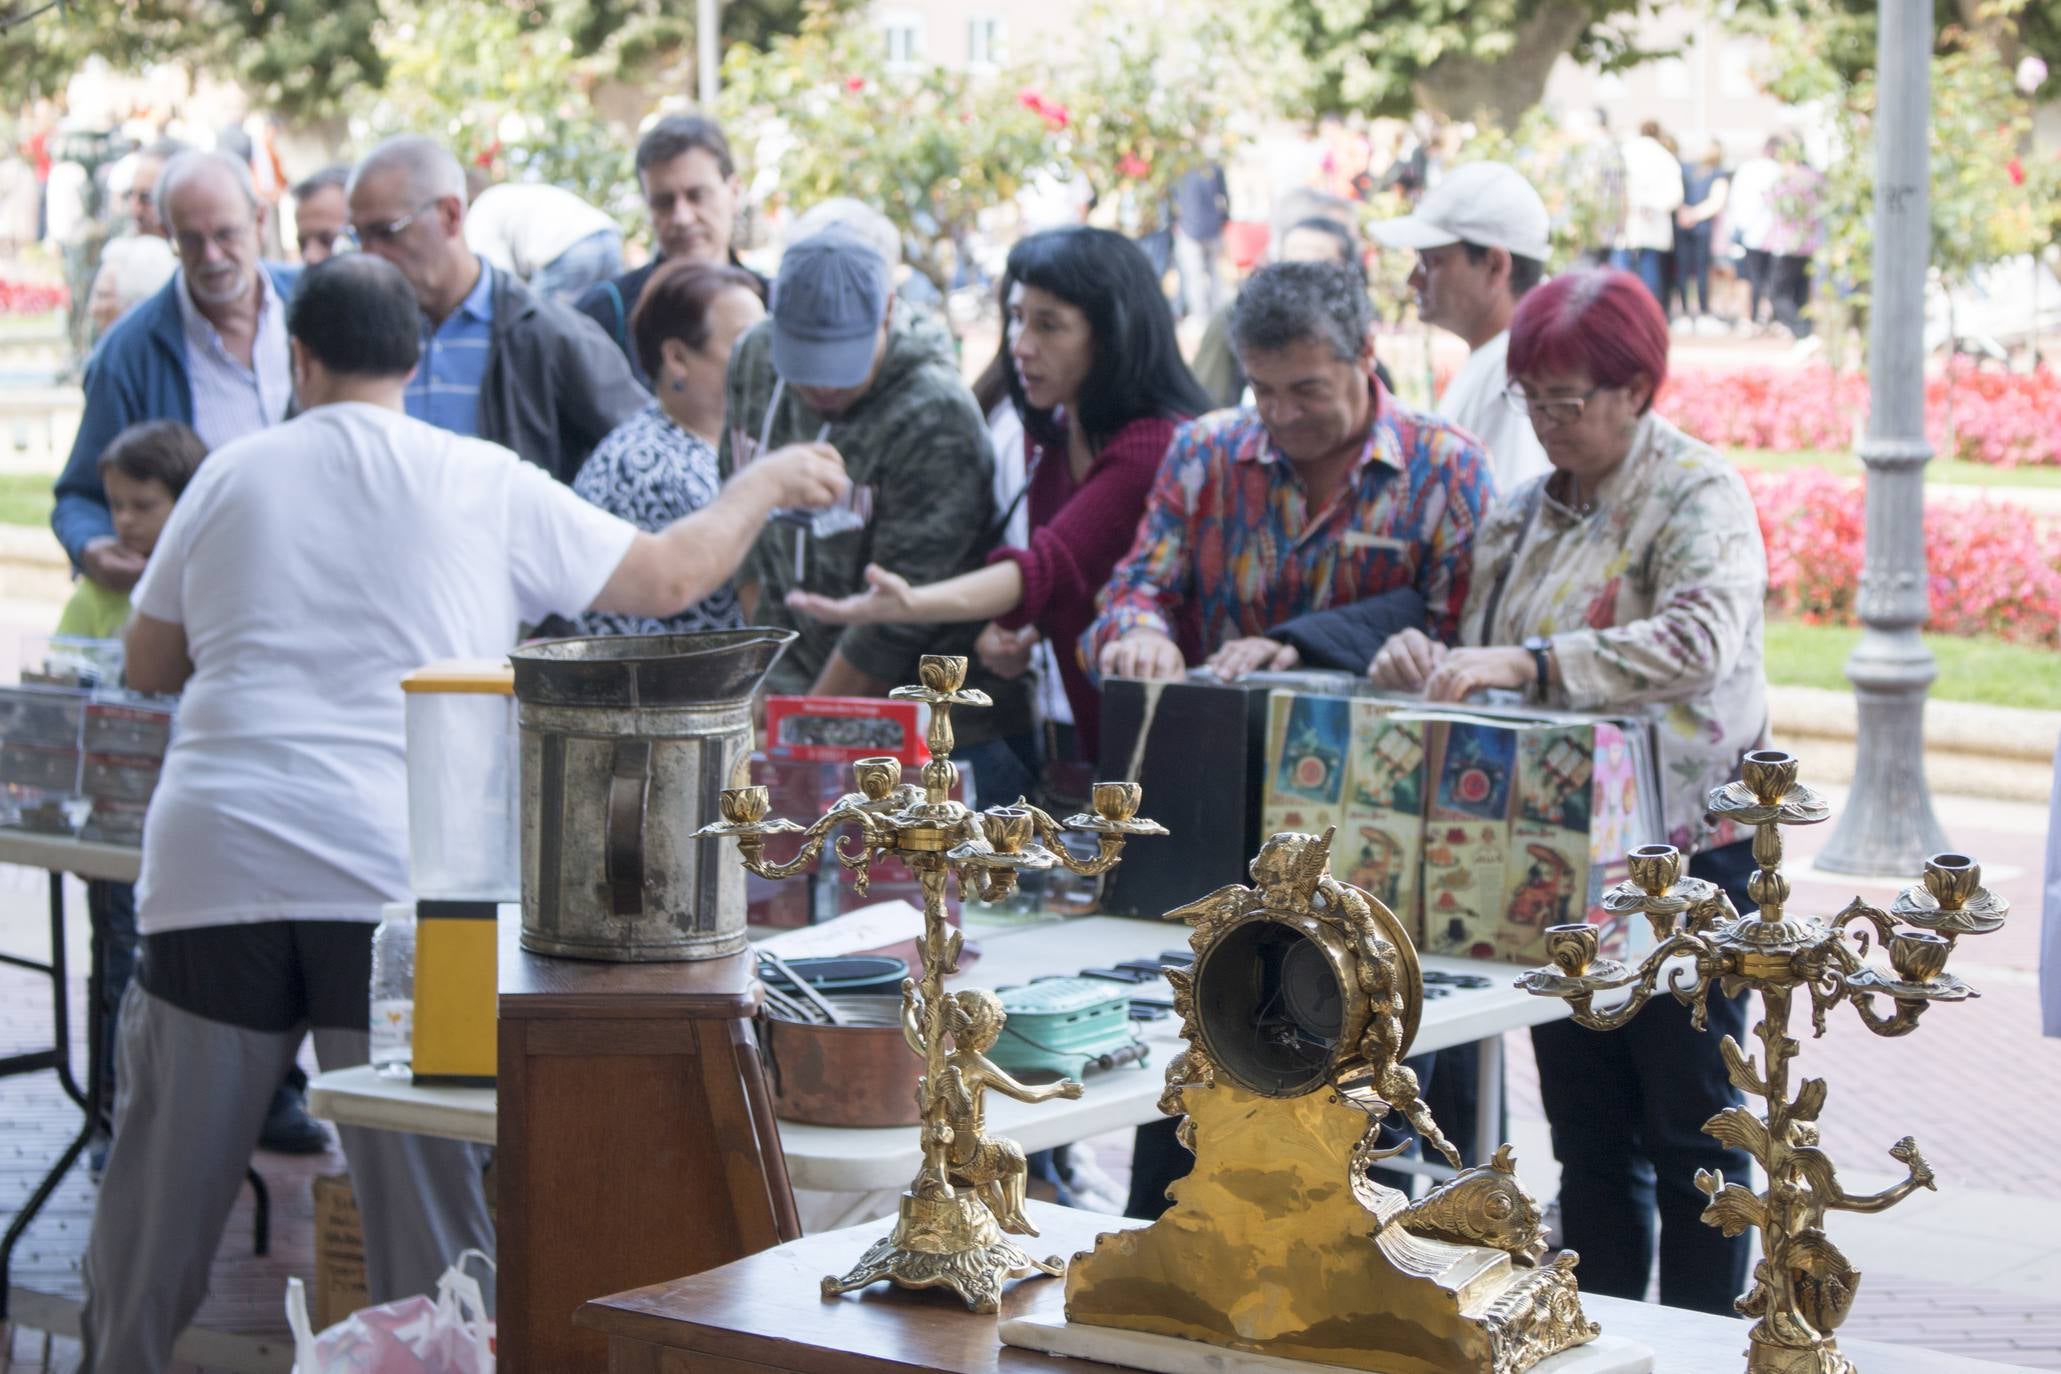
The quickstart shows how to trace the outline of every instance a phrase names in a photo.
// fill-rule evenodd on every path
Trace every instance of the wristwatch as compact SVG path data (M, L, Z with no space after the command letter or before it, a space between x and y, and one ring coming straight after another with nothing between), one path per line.
M1551 640L1545 636L1533 635L1522 641L1522 647L1532 655L1535 671L1535 690L1543 698L1549 685L1549 656L1551 648Z

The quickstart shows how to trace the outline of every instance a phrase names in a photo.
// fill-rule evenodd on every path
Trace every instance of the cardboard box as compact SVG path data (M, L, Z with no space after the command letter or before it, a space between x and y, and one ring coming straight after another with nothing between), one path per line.
M1339 829L1332 848L1332 875L1370 891L1398 914L1425 952L1535 964L1546 961L1543 933L1547 926L1586 919L1602 927L1603 952L1616 958L1636 952L1648 933L1603 915L1600 893L1626 874L1625 852L1646 839L1645 818L1657 813L1657 785L1646 740L1635 721L1558 713L1428 711L1403 702L1367 697L1339 698L1280 692L1269 706L1267 831ZM1341 713L1347 721L1344 777L1334 777Z
M908 768L919 767L930 759L925 737L929 710L923 703L887 699L772 695L766 699L765 740L768 758L848 764L864 757L895 756Z
M319 1332L370 1305L362 1220L347 1173L317 1175L312 1184L315 1249L315 1277L310 1302L311 1320ZM484 1170L483 1181L490 1217L497 1217L494 1165L490 1162Z
M312 1321L318 1330L326 1329L369 1304L365 1265L366 1261L362 1223L347 1172L317 1176L312 1183L315 1247L315 1277L311 1305Z

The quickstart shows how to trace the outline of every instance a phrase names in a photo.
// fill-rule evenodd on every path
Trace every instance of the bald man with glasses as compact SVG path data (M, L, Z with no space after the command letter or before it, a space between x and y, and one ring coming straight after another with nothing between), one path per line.
M545 298L485 260L465 240L467 201L464 171L448 150L430 138L408 135L385 141L353 170L347 192L350 228L361 250L392 262L407 279L422 311L421 363L404 397L409 415L457 434L496 441L569 484L600 439L650 401L622 354L597 324L567 306Z

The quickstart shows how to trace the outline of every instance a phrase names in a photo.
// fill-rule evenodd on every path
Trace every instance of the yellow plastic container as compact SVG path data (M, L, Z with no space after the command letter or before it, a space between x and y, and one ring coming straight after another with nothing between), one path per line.
M419 900L416 905L416 934L412 1066L413 1082L427 1085L492 1085L496 1074L498 970L497 907L496 902Z

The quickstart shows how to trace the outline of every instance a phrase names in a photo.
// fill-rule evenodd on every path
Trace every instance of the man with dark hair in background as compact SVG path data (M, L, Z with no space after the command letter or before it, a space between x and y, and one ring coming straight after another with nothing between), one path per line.
M337 240L345 233L348 223L347 189L350 168L341 164L325 167L292 187L297 252L303 265L311 267L325 261L335 253Z
M590 288L575 304L621 348L639 384L650 387L627 324L645 283L662 262L682 258L739 265L731 242L742 191L728 141L716 121L700 115L675 114L662 117L638 140L634 167L650 216L655 250L651 262Z

